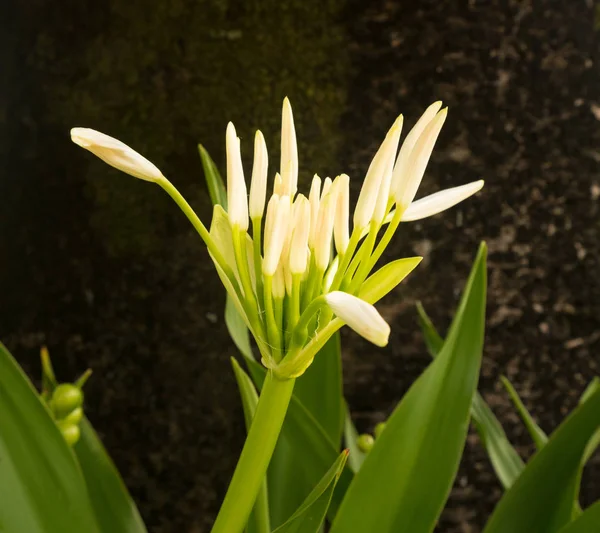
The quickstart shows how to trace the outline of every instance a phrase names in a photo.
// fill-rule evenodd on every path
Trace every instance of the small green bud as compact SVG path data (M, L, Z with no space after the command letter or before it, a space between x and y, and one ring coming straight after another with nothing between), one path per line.
M73 446L77 443L79 439L81 434L80 429L76 424L69 424L62 421L57 423L58 426L65 440L69 446Z
M53 393L50 403L50 406L57 419L62 419L68 415L83 404L83 393L79 388L71 384L61 384L56 387Z
M374 433L376 439L378 439L381 435L381 434L384 430L386 426L386 423L384 422L380 422L375 426Z
M83 409L80 407L78 407L75 409L65 417L61 420L64 422L69 424L78 425L81 421L83 417Z
M369 434L361 434L357 439L356 443L359 448L362 452L367 453L371 450L375 442L373 436Z

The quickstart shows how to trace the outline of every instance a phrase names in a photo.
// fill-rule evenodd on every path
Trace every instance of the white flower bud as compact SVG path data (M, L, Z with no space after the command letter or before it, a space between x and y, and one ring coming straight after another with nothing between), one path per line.
M479 180L465 185L446 189L417 200L410 204L403 214L401 219L403 222L410 221L419 220L439 213L454 206L477 192L484 186L484 180Z
M325 197L330 191L331 185L332 187L332 182L331 178L328 177L324 179L322 191L320 196L321 200L325 198Z
M71 129L70 134L73 142L83 148L91 152L108 164L121 171L140 179L152 182L156 182L163 178L161 171L151 162L122 142L114 138L92 129L76 127Z
M366 174L356 206L354 214L354 227L360 230L368 226L372 218L377 201L380 185L385 173L390 155L395 156L399 134L398 130L402 124L402 115L395 122L387 134L386 137L372 161Z
M444 108L432 119L425 129L415 145L411 153L408 168L397 192L396 200L401 209L406 209L413 200L420 184L435 144L447 116L447 108Z
M286 290L285 284L283 264L279 264L273 277L272 294L274 299L284 299Z
M283 187L281 174L277 173L276 174L274 180L273 190L273 194L276 195L281 196Z
M315 263L318 269L324 271L327 267L329 263L331 254L331 245L335 216L336 198L331 192L321 199L316 233L314 245L314 253Z
M341 174L336 181L337 195L336 210L334 224L334 237L336 249L339 254L343 254L347 248L349 240L349 177L345 174Z
M333 291L325 296L327 303L333 312L352 329L360 335L374 344L378 346L385 346L388 342L390 331L390 327L374 307L370 304L350 294L339 291Z
M403 142L394 167L391 188L391 194L394 199L398 199L401 185L407 178L406 174L409 169L410 156L415 145L425 129L440 109L442 105L442 101L437 101L429 106L410 131Z
M227 166L227 185L228 215L231 222L232 226L237 226L245 232L248 228L249 223L248 216L247 190L244 178L240 148L240 142L237 137L234 125L230 122L227 127L226 138Z
M378 193L378 195L373 214L372 220L378 224L381 224L387 212L387 207L389 202L393 168L396 152L400 137L402 121L400 122L400 126L393 134L393 136L390 142L390 149L386 156L387 158L387 163L381 182Z
M257 131L255 136L254 155L253 167L250 191L249 209L250 219L262 218L265 206L267 182L268 166L268 156L267 149L264 137L260 131Z
M262 266L264 275L271 276L275 273L287 238L290 212L290 204L289 197L285 196L280 197L273 195L267 207L267 212L264 236L264 258Z
M310 229L310 204L308 199L301 194L295 202L294 225L294 229L290 247L290 253L289 266L292 274L303 274L306 270L308 266L308 240Z
M296 135L291 105L287 97L283 101L282 116L281 150L280 171L284 176L289 171L289 179L290 187L289 194L292 198L297 191L298 169L298 153Z
M312 181L309 196L309 201L311 209L310 223L311 223L309 238L309 247L314 249L314 245L317 228L320 202L320 198L321 180L319 176L315 174Z

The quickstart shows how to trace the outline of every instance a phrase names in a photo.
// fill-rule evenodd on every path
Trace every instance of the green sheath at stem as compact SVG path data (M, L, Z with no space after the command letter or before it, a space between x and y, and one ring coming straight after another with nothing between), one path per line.
M212 533L241 533L245 527L262 484L278 438L293 391L295 379L279 379L270 370L266 375L255 414L240 457L221 508L212 529Z

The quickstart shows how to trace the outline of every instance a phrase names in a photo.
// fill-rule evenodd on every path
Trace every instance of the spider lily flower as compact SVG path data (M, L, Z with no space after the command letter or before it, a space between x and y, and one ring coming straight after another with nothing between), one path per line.
M76 127L71 129L70 134L73 142L83 148L91 152L108 164L121 171L143 180L154 182L159 181L163 176L161 171L151 162L122 142L112 137L92 129Z
M403 116L396 119L376 153L364 178L354 213L350 213L350 177L341 173L332 181L329 177L322 181L315 173L308 197L298 194L298 153L293 115L289 100L283 103L280 166L271 186L274 193L267 199L269 185L267 145L261 133L256 133L249 203L241 156L241 145L234 126L230 122L226 131L228 213L219 204L215 207L209 232L193 210L173 185L154 165L119 141L90 130L75 128L72 133L73 140L114 166L137 177L158 183L176 202L192 223L206 244L221 280L256 342L264 365L283 379L298 377L304 372L320 349L344 323L377 346L384 346L388 341L390 329L373 305L406 277L422 259L418 257L395 260L373 273L373 268L402 221L416 220L437 214L476 193L484 185L481 181L445 190L415 201L416 194L447 113L438 101L428 108L400 145ZM378 231L387 223L383 236Z

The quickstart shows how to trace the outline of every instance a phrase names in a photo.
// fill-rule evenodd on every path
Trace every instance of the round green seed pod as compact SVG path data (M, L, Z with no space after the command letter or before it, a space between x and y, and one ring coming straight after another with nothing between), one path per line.
M57 419L62 419L67 416L73 411L82 406L83 402L83 393L79 388L71 384L61 384L56 387L53 393L50 403L50 406Z
M69 424L59 423L58 426L65 440L69 446L75 445L78 441L80 437L80 427L74 424Z
M61 420L68 424L77 425L80 423L83 417L83 409L80 407L78 407L72 411L65 417Z
M385 422L380 422L375 426L374 433L376 439L380 437L381 433L384 431L386 424Z
M374 444L374 439L372 435L368 434L361 434L356 441L357 445L362 452L367 453L371 450Z

